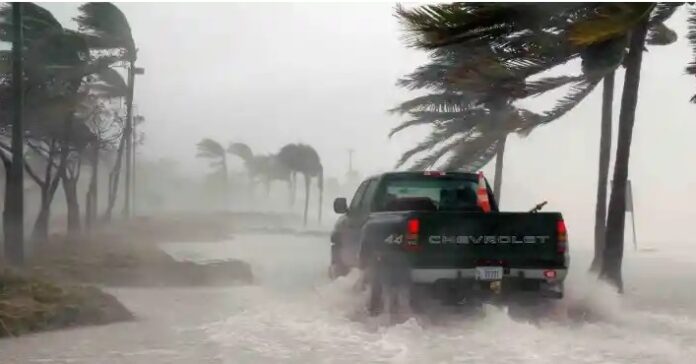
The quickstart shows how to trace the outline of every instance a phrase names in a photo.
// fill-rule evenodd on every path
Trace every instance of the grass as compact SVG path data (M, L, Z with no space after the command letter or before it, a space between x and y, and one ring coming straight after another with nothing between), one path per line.
M4 267L0 266L0 337L17 336L33 332L85 325L97 325L132 319L133 315L114 297L94 287L69 285L63 286L36 277L25 275Z

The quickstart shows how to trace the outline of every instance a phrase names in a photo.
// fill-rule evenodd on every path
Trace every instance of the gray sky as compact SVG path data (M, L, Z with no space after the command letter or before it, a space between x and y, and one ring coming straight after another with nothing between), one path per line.
M209 136L222 142L241 141L250 144L256 153L276 152L284 143L302 142L314 145L320 154L329 176L344 176L349 148L356 148L355 164L364 174L391 168L401 152L418 140L418 131L388 140L387 133L400 119L385 111L411 95L393 85L398 78L426 61L424 53L405 48L390 4L118 4L129 19L139 51L139 63L147 72L136 80L136 103L147 119L145 155L149 158L168 157L177 159L195 174L203 170L207 164L194 158L196 141ZM652 47L645 56L629 174L634 183L639 238L644 241L668 240L691 244L696 242L685 227L696 220L696 212L690 207L696 199L696 171L693 166L696 105L687 102L696 91L696 79L684 75L684 67L692 56L685 40L685 11L681 10L668 23L680 36L678 43L665 47ZM572 240L578 244L590 244L597 168L601 91L600 87L569 116L536 131L527 139L511 138L506 150L503 196L505 209L525 209L542 200L549 200L548 209L564 211ZM67 27L75 27L69 19L75 15L77 4L44 3ZM535 108L552 107L553 97L532 99ZM617 81L615 121L618 117L622 73ZM484 170L491 176L492 165Z

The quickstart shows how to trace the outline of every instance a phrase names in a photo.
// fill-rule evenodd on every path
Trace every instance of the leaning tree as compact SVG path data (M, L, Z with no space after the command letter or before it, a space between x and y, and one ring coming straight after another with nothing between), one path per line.
M312 178L317 178L319 195L318 208L318 221L321 223L323 191L323 167L318 154L315 149L308 145L299 143L301 144L288 144L281 148L277 155L278 160L293 172L302 174L304 176L305 186L304 224L306 227L307 221L310 193L310 184Z

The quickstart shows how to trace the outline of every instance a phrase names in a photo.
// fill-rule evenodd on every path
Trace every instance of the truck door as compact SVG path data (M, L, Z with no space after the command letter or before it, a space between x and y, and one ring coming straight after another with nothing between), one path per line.
M360 232L363 226L368 219L376 190L379 181L376 177L363 182L357 191L351 203L347 216L345 234L341 240L343 246L342 257L342 261L349 266L356 266L358 262L357 257L359 249L359 244Z

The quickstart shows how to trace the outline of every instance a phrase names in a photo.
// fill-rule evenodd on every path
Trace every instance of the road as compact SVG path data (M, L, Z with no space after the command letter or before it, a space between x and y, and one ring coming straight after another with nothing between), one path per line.
M0 363L97 363L101 364L124 363L144 364L177 363L484 363L692 363L696 355L696 304L694 262L676 251L628 252L625 266L626 294L621 298L583 274L590 254L585 251L573 251L574 267L567 288L566 306L583 306L602 318L593 322L545 321L537 324L511 320L504 308L486 307L485 317L469 318L453 315L434 323L422 318L414 318L400 324L390 325L366 318L359 313L362 297L351 290L354 276L335 282L326 280L327 238L286 235L240 235L225 243L179 243L166 245L165 249L177 258L203 261L233 257L247 260L252 265L260 283L247 287L184 289L120 289L112 291L140 318L134 322L45 333L0 341Z

